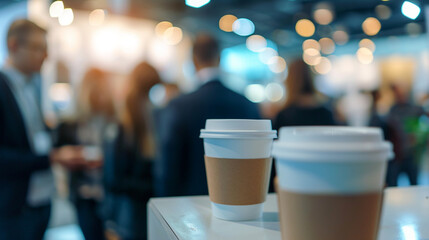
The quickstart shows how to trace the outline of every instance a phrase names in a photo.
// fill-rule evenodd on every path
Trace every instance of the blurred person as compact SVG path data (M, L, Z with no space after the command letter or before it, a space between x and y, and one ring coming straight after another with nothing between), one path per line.
M65 146L61 148L53 149L50 133L44 122L41 106L40 71L47 54L46 31L31 21L24 19L18 19L11 24L7 33L8 60L0 73L0 206L0 239L41 240L47 227L51 209L51 198L54 193L54 181L50 166L54 163L60 163L69 168L80 167L84 162L81 148L73 146Z
M80 145L90 147L95 151L95 159L91 159L87 165L78 170L70 171L69 185L70 199L76 208L78 220L81 229L86 240L100 240L104 239L103 221L100 215L100 204L103 198L102 173L102 160L97 151L101 152L105 131L109 126L115 123L116 118L114 105L112 97L113 93L110 82L106 73L98 69L90 68L86 73L81 83L78 94L77 113L76 119L60 124L57 130L57 145Z
M368 93L371 95L372 102L371 100L370 112L370 115L368 123L368 126L374 127L378 127L382 129L384 133L385 131L386 133L386 124L385 119L383 119L380 115L377 110L377 105L381 97L380 94L381 94L379 90L374 90Z
M193 60L199 81L201 86L195 91L172 100L163 112L159 127L160 131L160 153L155 170L156 184L156 196L207 195L208 191L204 161L203 141L199 138L200 130L204 128L207 119L256 119L260 118L258 107L242 96L225 87L221 82L219 66L220 58L220 51L218 42L211 36L202 34L197 36L193 46Z
M398 182L398 178L401 173L405 173L409 179L410 185L418 185L418 178L420 159L426 146L429 132L427 131L428 125L422 119L424 112L423 108L415 104L410 101L410 88L396 84L391 84L391 89L395 98L395 103L391 108L387 116L387 124L388 126L387 137L393 144L395 156L393 160L389 161L387 173L387 186L397 186Z
M314 85L313 78L308 65L302 60L297 60L290 65L288 75L286 81L287 98L285 106L277 115L274 121L274 127L278 130L284 126L295 126L318 125L335 125L333 114L322 102Z
M285 107L277 115L274 120L274 129L278 130L282 127L287 126L300 126L323 125L336 125L333 114L322 102L314 85L313 77L309 67L303 60L296 60L289 65L288 74L285 84L286 84L287 97ZM273 164L269 189L270 193L274 191L273 183L275 174L275 164Z
M137 65L129 77L126 93L124 110L120 120L120 125L113 129L110 129L108 139L105 144L104 184L105 186L106 196L104 209L109 228L114 230L121 240L142 239L146 239L147 235L146 210L146 205L153 192L152 166L156 151L153 115L153 106L149 99L149 91L155 85L162 82L155 68L145 62Z

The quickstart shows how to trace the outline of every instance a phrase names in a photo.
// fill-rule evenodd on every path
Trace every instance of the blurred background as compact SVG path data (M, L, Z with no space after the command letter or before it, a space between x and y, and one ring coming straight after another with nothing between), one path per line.
M164 83L155 85L150 92L150 100L155 106L164 107L173 94L191 92L198 86L191 57L192 40L196 33L203 31L211 33L219 39L222 49L220 66L227 86L259 105L264 117L273 119L283 107L288 94L284 82L288 74L288 66L292 61L301 58L310 66L314 75L317 90L324 95L335 115L336 121L345 125L367 126L374 111L381 116L386 115L396 100L391 86L395 85L409 93L411 101L429 111L429 55L426 17L429 12L429 1L375 0L346 1L280 0L69 0L60 1L40 0L0 0L0 39L5 42L8 25L16 18L25 17L48 29L49 56L43 67L43 89L50 94L44 95L43 106L44 114L52 126L76 114L77 87L89 68L97 68L107 72L114 87L113 97L116 108L121 108L124 91L124 79L139 62L146 61L157 69ZM76 222L76 217L73 208L67 200L67 185L61 182L65 177L58 171L58 198L54 203L53 217L45 239L84 239ZM424 155L418 184L429 185L428 157ZM427 114L416 123L416 131L427 134ZM0 65L5 62L7 54L6 43L0 46ZM399 186L408 185L407 179L401 176Z

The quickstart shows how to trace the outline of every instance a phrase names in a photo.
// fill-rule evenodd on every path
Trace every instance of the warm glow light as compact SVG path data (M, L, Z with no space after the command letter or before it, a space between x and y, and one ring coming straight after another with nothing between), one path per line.
M247 86L245 90L245 96L251 101L255 103L259 103L265 100L265 87L259 84L252 84L248 86Z
M248 37L246 41L246 45L248 49L254 52L260 52L266 48L267 47L267 43L266 39L262 36L258 35L253 35L249 37Z
M260 61L265 64L268 64L271 58L277 56L279 56L278 55L277 51L272 48L267 47L260 52L258 58L259 56Z
M365 64L369 64L373 62L373 55L370 49L364 47L360 47L356 54L358 59L360 63Z
M328 58L324 57L321 57L320 62L316 65L314 67L315 71L320 74L326 74L330 72L332 68L331 62Z
M375 9L376 13L378 18L384 20L389 19L391 16L391 10L388 6L384 5L378 5Z
M164 40L167 44L172 45L177 45L182 40L183 36L182 30L180 28L176 27L170 27L164 32L163 37Z
M304 62L308 64L309 65L313 66L319 64L321 60L321 56L319 51L315 49L311 48L307 49L306 49L303 54L303 58Z
M369 39L362 39L359 43L359 47L362 48L366 48L372 51L373 52L375 51L376 47L374 43L374 42Z
M248 36L254 33L255 29L255 27L252 21L246 18L240 18L235 21L234 22L232 26L234 33L241 36Z
M93 52L92 56L93 55L97 57L97 59L106 60L106 61L116 54L116 50L120 42L121 31L116 28L107 27L103 27L99 29L96 29L92 35L90 40L91 44L89 49Z
M71 94L72 90L70 84L66 83L53 83L49 89L49 95L52 101L57 102L65 102L70 101L71 97Z
M413 20L417 18L419 15L421 11L420 7L417 5L409 1L404 1L401 8L401 11L403 15Z
M325 54L332 54L335 50L335 44L333 40L329 38L323 38L319 40L319 41L321 48L321 52Z
M416 232L416 226L414 225L406 225L401 227L401 230L403 234L404 240L419 240L420 238L418 232L417 230Z
M368 36L372 36L376 35L379 32L381 28L381 24L377 19L373 17L368 17L362 24L362 28L365 34L370 35Z
M224 31L227 32L232 32L233 30L233 24L237 19L237 17L233 15L224 15L219 21L219 28Z
M313 16L313 17L317 23L318 23L321 25L326 25L330 24L333 20L334 16L333 17L333 12L329 9L325 9L321 8L323 9L318 9L314 11Z
M310 20L306 19L302 19L297 22L295 27L296 31L300 36L305 37L309 37L313 35L315 31L315 27L313 23Z
M102 25L105 19L105 11L101 9L97 9L93 11L89 14L89 24L92 26L98 26Z
M63 26L67 26L73 23L74 17L73 10L70 8L66 8L59 17L58 20L60 25Z
M333 38L338 45L343 45L347 43L349 39L349 35L347 34L348 33L342 30L338 30L333 33Z
M128 31L123 33L119 36L118 45L119 49L127 56L132 56L136 54L136 50L140 48L141 44L141 40L138 35L132 32Z
M173 24L167 21L163 21L159 23L158 23L155 28L155 32L158 37L163 37L164 34L166 30L174 26L173 25Z
M268 65L270 70L274 73L281 73L286 70L287 65L285 60L282 57L278 56L274 56L268 61L267 65Z
M321 48L321 47L318 41L317 41L313 39L308 39L304 41L302 45L303 51L305 51L307 49L311 48L315 49L319 51Z
M265 95L267 99L271 102L277 102L281 100L284 96L285 90L284 92L284 88L281 84L277 83L273 82L275 83L269 83L265 88Z
M64 7L64 3L61 1L55 1L50 5L49 12L50 16L53 17L59 17L63 13Z
M209 3L211 1L209 0L185 0L185 4L188 6L195 8L199 8Z

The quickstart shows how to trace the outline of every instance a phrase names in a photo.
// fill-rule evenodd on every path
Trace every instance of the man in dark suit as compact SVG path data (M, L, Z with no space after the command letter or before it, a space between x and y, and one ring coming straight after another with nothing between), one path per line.
M207 119L256 119L260 118L257 106L242 96L230 90L223 85L220 80L219 70L220 54L218 42L212 37L208 35L198 35L193 47L193 60L201 86L195 91L172 100L168 106L162 114L159 127L160 131L160 158L157 162L155 171L156 181L155 191L158 196L203 195L207 195L208 191L204 161L203 141L199 138L200 130L204 128Z
M46 31L30 21L22 19L12 23L7 34L7 46L9 53L7 62L0 72L0 239L9 240L41 240L47 227L50 213L51 199L54 188L53 177L49 167L53 163L60 163L69 167L76 167L84 162L80 148L68 146L57 149L52 149L50 136L41 113L36 82L42 65L47 54Z

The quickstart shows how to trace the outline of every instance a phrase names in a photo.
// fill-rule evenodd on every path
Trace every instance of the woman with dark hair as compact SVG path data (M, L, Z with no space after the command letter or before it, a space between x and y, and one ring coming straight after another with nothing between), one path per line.
M313 78L308 65L302 60L298 60L289 65L288 76L286 80L286 87L287 97L284 109L278 113L273 123L275 129L278 130L282 127L287 126L299 126L322 125L335 125L333 114L328 108L324 106L322 101L314 85ZM275 173L275 166L273 165L269 189L270 193L274 191L274 185L273 185Z
M290 64L287 80L286 78L286 84L287 98L285 108L279 112L274 121L274 125L277 130L284 126L295 126L318 125L335 125L333 114L328 108L324 106L314 85L313 78L308 65L303 60L298 60Z
M107 227L115 232L121 240L136 239L146 239L147 232L146 227L146 203L152 195L152 177L151 173L153 160L155 155L155 145L154 135L152 131L154 128L151 102L149 100L149 91L155 85L161 83L160 77L155 69L147 63L143 62L136 66L129 78L126 92L124 110L121 116L120 125L109 131L105 147L104 182L106 195L105 202L105 211L107 223Z

